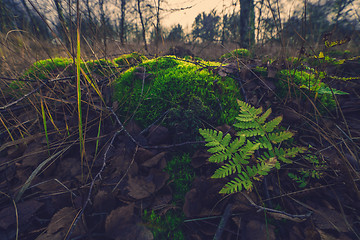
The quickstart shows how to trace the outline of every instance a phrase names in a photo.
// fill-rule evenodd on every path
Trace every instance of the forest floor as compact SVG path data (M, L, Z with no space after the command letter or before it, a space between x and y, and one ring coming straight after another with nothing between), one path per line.
M230 72L240 77L247 102L256 107L271 108L275 116L283 115L282 126L296 133L293 144L308 147L308 153L316 159L300 157L291 165L283 165L280 170L274 170L260 182L256 183L252 192L244 191L228 195L218 194L226 180L210 178L217 166L207 161L211 155L202 141L191 141L180 143L170 142L178 133L158 123L143 128L133 121L122 122L115 116L116 104L112 103L111 77L94 74L106 106L94 90L82 91L82 101L84 144L80 144L76 81L69 81L66 72L51 72L57 81L29 82L28 96L6 92L4 85L1 101L0 194L0 239L53 239L192 239L196 240L213 239L270 239L310 240L321 239L360 239L359 143L360 139L360 88L359 79L347 81L333 80L331 86L350 94L337 96L337 108L322 115L315 110L312 101L289 95L281 99L276 95L275 72L287 67L285 61L279 60L270 63L255 59L241 59L241 68L238 60L230 61L225 73L222 67L214 68L212 73L223 75ZM345 61L342 65L340 73L360 77L360 63L358 59ZM234 130L230 125L216 126L216 129L234 134ZM252 71L257 67L267 68L266 76L260 76ZM335 69L326 67L326 71L333 73Z

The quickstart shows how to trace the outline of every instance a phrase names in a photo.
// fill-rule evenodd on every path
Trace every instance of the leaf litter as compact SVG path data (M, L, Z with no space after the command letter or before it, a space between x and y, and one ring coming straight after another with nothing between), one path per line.
M29 135L21 138L21 127L16 128L13 133L19 137L14 141L8 140L1 145L0 190L10 196L16 196L24 189L15 206L4 193L0 200L0 235L5 239L13 239L18 229L20 239L154 239L151 226L143 218L144 209L155 210L160 216L175 208L183 212L185 219L181 225L187 239L213 239L227 206L231 206L231 215L223 230L222 239L355 239L359 230L359 196L354 189L358 186L354 172L350 172L348 167L359 170L357 158L350 149L359 145L360 123L357 117L360 111L357 97L360 87L358 83L336 83L336 88L351 93L337 99L347 122L339 121L339 117L324 119L319 117L317 123L311 126L304 122L312 114L311 103L294 98L282 101L276 97L274 79L281 63L277 62L267 66L268 75L264 78L249 70L259 66L263 67L262 62L247 62L245 67L240 70L235 62L218 69L219 76L231 76L240 81L247 101L256 107L272 107L273 111L283 115L285 124L289 124L292 130L297 131L298 141L321 151L316 153L330 166L323 179L309 181L307 189L301 189L287 177L290 168L267 177L267 186L257 185L257 192L247 193L247 197L239 193L226 196L218 194L225 181L210 179L216 166L207 161L209 155L204 147L199 147L192 156L191 164L197 175L185 197L182 205L174 206L170 175L164 171L173 151L182 151L182 147L162 148L171 145L174 133L164 126L154 125L144 131L133 121L126 122L125 127L132 139L123 131L110 144L113 134L120 129L112 115L104 111L99 118L99 109L90 103L92 98L98 105L102 104L91 91L82 99L89 99L87 106L82 106L86 112L86 157L82 167L77 144L73 144L77 138L77 120L74 90L56 85L48 92L48 97L63 96L59 101L46 103L52 107L54 121L60 132L55 127L49 132L50 146L46 144L45 138L40 127L36 127L33 109L24 103L30 123L26 122ZM303 221L293 221L267 211L265 207L295 216L312 212L311 216ZM64 148L68 148L56 158L50 160L37 171L27 188L22 188L39 165ZM235 134L234 129L224 124L216 129ZM338 142L332 143L323 132L331 133ZM263 187L267 188L268 196L263 195ZM104 84L104 94L110 94ZM102 122L98 136L98 121ZM101 169L100 177L92 182ZM16 115L12 115L13 121L17 123ZM137 147L133 139L142 145ZM299 160L298 165L306 164ZM341 154L340 147L345 154ZM90 185L92 191L89 196Z

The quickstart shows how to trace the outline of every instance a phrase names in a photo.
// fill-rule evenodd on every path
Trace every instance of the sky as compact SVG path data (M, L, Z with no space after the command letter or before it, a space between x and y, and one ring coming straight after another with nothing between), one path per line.
M229 9L229 8L234 0L188 0L183 1L175 0L168 0L167 3L166 8L177 8L192 7L186 10L173 12L174 13L165 14L162 23L165 27L170 27L179 23L186 29L187 28L191 27L197 15L202 12L206 12L209 13L212 9L216 9L219 14L223 10Z
M190 30L193 23L196 17L199 13L204 12L209 13L212 9L216 9L218 14L221 16L222 11L228 12L233 10L235 6L232 6L232 3L236 3L236 9L240 12L239 0L183 0L185 1L177 0L164 0L168 3L164 6L166 9L175 8L188 7L192 6L190 9L167 14L163 14L162 25L166 27L170 27L179 23L182 25L184 30ZM282 18L288 18L294 10L298 10L297 8L302 8L303 0L279 0L280 4L282 7ZM360 18L360 0L355 0L352 6L350 6L351 10L351 15L356 18ZM308 0L308 2L319 3L323 3L325 0Z

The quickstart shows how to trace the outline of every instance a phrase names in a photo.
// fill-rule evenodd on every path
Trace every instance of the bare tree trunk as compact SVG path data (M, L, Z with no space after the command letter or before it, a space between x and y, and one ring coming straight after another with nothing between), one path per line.
M161 39L161 35L160 22L160 8L161 0L158 0L157 3L156 20L156 28L155 45L157 46Z
M145 32L146 34L145 30L146 31L144 22L141 9L140 4L141 6L140 1L142 0L137 0L138 10L139 15L142 27L142 34L145 47L145 50L148 51L146 39L146 35Z
M8 24L6 20L6 16L7 18L5 3L4 5L3 0L0 0L0 32L5 32L7 29Z
M120 40L122 45L124 45L125 29L125 16L126 4L126 0L121 0L121 11L120 28Z
M59 0L54 0L55 5L61 27L60 31L62 36L63 36L65 43L66 48L69 49L70 49L70 45L69 34L67 26L64 15L63 10L61 4Z
M257 22L257 26L256 39L258 43L260 39L260 34L261 30L260 32L262 26L261 26L262 10L264 4L264 0L261 0L260 4L259 2L260 7L258 7L259 12L258 15Z
M247 48L254 44L255 37L254 30L255 17L254 10L254 1L252 0L240 0L240 8L241 6L240 13L240 43L241 47Z
M99 0L100 13L100 17L102 28L103 37L104 49L104 55L106 59L107 53L107 28L105 15L104 6L104 0Z
M25 1L26 0L21 0L21 2L30 20L30 22L33 28L34 28L34 32L39 36L41 36L40 30L39 29L33 18L33 15L32 15L30 10Z

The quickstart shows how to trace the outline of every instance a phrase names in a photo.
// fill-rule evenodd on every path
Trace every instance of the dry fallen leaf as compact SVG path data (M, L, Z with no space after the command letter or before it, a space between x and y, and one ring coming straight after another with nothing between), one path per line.
M151 196L155 191L156 187L154 183L154 182L147 180L143 177L129 177L128 184L129 184L128 188L129 192L128 195L138 200L141 199Z
M60 210L56 213L53 216L47 228L45 233L39 236L36 240L63 240L67 234L77 214L77 210L71 207L65 207ZM71 236L74 237L78 236L85 233L85 231L81 221L78 221L72 232Z
M18 217L20 227L28 222L29 220L33 215L33 214L44 204L35 200L30 200L28 201L22 202L16 205ZM6 229L10 226L16 224L16 215L14 205L10 204L7 208L2 209L0 212L0 227L4 229Z

